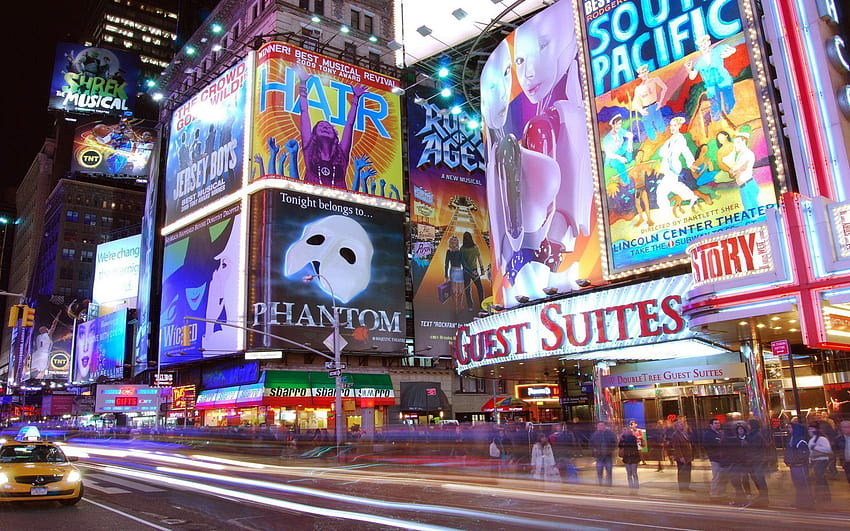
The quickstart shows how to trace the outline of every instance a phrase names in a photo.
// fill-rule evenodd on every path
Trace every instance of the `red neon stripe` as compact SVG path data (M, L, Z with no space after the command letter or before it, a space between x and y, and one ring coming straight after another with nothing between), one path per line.
M786 33L792 65L792 82L795 82L803 123L812 157L812 169L818 194L835 200L830 174L827 170L828 158L822 134L822 129L818 112L814 103L815 91L809 72L816 65L810 65L806 58L805 45L801 37L801 27L797 13L793 6L796 3L792 0L778 0L779 12L782 27L787 29ZM800 139L803 143L807 139Z

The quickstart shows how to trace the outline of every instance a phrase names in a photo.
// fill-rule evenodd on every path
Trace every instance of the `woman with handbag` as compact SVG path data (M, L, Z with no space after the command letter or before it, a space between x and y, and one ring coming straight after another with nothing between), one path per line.
M637 469L641 459L639 441L629 426L625 426L618 444L619 450L619 456L622 460L626 468L628 483L630 490L638 489L639 485Z
M829 503L831 499L830 489L825 475L831 458L833 453L829 439L821 433L821 429L818 422L813 422L809 424L808 430L810 437L809 443L810 457L810 461L812 469L812 481L814 494L819 503Z
M540 433L532 449L531 463L533 472L534 479L542 479L546 481L557 481L561 478L556 465L553 451L548 437L545 433Z

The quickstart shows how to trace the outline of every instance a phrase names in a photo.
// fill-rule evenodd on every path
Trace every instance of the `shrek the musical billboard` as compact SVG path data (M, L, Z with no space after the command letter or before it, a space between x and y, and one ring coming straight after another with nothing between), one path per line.
M688 243L699 236L764 220L766 209L776 204L776 174L773 153L778 152L768 119L772 104L762 98L757 74L765 68L748 40L742 13L749 0L659 0L652 2L633 0L600 1L584 12L592 90L595 100L594 120L600 155L599 179L604 200L611 267L616 272L682 257Z

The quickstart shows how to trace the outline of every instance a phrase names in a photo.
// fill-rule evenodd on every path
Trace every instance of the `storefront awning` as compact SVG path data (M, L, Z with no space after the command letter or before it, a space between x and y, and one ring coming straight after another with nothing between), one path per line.
M436 412L440 410L448 410L450 407L446 396L438 382L401 382L401 387L400 410L404 412Z
M516 412L528 409L527 403L514 397L508 396L504 396L500 397L492 398L482 406L481 411L484 412L493 412L495 402L495 409L499 412Z

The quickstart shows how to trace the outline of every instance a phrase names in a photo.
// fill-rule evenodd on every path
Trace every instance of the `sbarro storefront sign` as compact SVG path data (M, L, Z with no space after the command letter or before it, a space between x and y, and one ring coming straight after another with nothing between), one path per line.
M694 337L681 311L685 294L691 286L691 275L681 275L625 287L590 293L566 299L519 308L481 318L458 329L455 354L456 370L461 372L481 366L540 357L558 356L595 351L620 349Z

